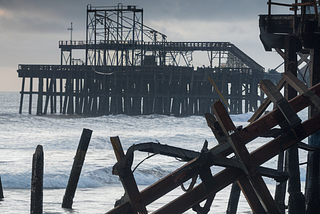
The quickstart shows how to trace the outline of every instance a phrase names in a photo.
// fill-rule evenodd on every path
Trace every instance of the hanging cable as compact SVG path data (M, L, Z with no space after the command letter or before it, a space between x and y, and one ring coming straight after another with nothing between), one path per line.
M95 73L102 75L112 75L115 73L113 72L108 73L100 72L95 70L93 66L92 69L92 71Z
M156 155L157 154L153 154L151 155L150 155L145 158L137 164L135 168L134 168L132 172L134 172L140 164L141 164L146 160Z

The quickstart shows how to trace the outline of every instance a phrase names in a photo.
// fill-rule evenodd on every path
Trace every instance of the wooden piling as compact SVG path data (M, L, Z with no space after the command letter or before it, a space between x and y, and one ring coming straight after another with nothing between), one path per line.
M287 165L290 176L288 182L289 201L288 204L289 214L302 213L305 211L305 199L301 191L300 176L299 166L299 162L298 145L295 145L288 149L286 158L287 160ZM296 52L301 48L297 44L298 39L294 36L286 37L285 44L285 59L284 63L285 67L285 73L290 73L296 77L297 75L297 57ZM297 94L296 90L287 82L285 86L285 95L287 100L294 98Z
M319 201L319 191L317 191L319 188L319 179L318 181L319 175L319 150L318 148L313 152L309 152L308 155L307 176L306 184L305 188L306 204L306 214L320 213L320 208L318 203Z
M308 140L308 144L317 147L318 151L308 155L308 163L306 179L306 214L316 213L320 213L320 209L319 205L320 203L319 190L319 180L320 182L319 168L320 152L319 154L320 142L320 131L317 132L310 136ZM318 84L320 81L320 59L319 61L320 53L320 47L318 43L317 44L316 48L312 49L310 53L311 57L311 62L310 82L311 86ZM309 118L318 114L318 110L315 106L311 106L309 112Z
M0 199L1 201L4 197L2 185L1 179L1 175L0 178Z
M237 213L237 209L240 196L241 190L237 182L234 182L232 185L232 186L229 199L227 210L226 214L235 214Z
M286 186L287 181L283 181L278 183L277 183L275 191L275 200L279 209L281 213L281 214L285 214L285 208L286 210L285 203ZM283 172L285 170L284 165L284 151L282 150L279 151L278 160L277 169L279 172Z
M37 115L41 115L43 112L42 113L43 101L43 78L40 74L38 85L38 94L37 109Z
M123 167L124 172L120 172L119 176L125 190L125 193L129 200L132 208L131 213L147 214L147 211L145 206L143 202L131 169L127 167ZM120 162L125 156L119 137L115 137L111 137L110 139L116 156L118 162Z
M31 75L30 80L30 84L29 88L30 86L29 95L29 104L28 113L31 114L32 112L32 101L33 87L33 78Z
M20 101L19 114L23 113L22 112L23 100L24 93L25 83L25 76L23 76L22 82L22 86L20 94L21 94Z
M83 129L83 130L76 154L71 172L68 183L63 200L62 207L65 208L70 208L71 210L72 206L73 200L77 186L82 168L87 150L89 145L90 139L92 134L92 130L87 129Z
M249 81L255 78L248 78L246 72L238 73L236 69L224 69L218 70L215 68L200 68L196 69L187 67L186 68L174 67L159 67L151 66L139 67L124 66L120 68L116 67L111 67L107 69L111 72L110 75L96 75L88 68L79 66L74 68L55 66L21 66L19 73L20 77L30 78L30 90L25 89L25 85L22 85L21 93L24 94L20 101L20 109L22 109L22 104L25 100L24 95L29 93L29 112L31 115L32 94L38 94L37 107L37 115L49 113L49 109L51 105L51 114L56 112L56 97L60 96L60 113L65 114L105 115L112 114L125 114L129 115L150 114L160 114L181 116L198 115L202 115L207 112L211 111L210 106L219 96L210 84L206 75L210 75L216 82L219 89L228 103L230 103L230 109L234 113L244 113L241 108L244 97L241 87ZM252 95L255 101L257 98L257 94L250 82L250 93L247 97ZM33 82L33 78L39 82L37 91L33 91L32 86ZM241 83L237 83L240 79Z
M31 189L31 202L30 213L33 214L42 214L43 210L43 174L44 162L43 147L40 145L38 145L35 152L33 156L32 167Z

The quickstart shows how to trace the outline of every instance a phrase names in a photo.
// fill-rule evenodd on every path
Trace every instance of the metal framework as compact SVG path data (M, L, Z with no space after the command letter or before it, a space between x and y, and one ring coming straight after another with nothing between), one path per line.
M77 49L85 49L85 55L84 64L90 66L141 66L145 65L168 66L183 66L190 67L194 66L193 57L194 52L199 51L207 51L207 67L221 66L233 68L243 68L254 67L263 71L263 68L251 59L230 43L222 42L168 42L166 35L150 27L143 24L143 10L131 5L127 6L119 4L115 7L97 7L87 6L86 37L86 41L60 41L59 46L61 49L61 65L74 65L77 61L72 58L72 50Z

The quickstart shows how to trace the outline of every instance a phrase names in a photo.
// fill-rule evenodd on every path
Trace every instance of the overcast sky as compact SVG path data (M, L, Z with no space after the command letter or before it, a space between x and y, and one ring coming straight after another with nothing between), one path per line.
M73 25L73 40L85 40L86 10L87 5L98 6L116 6L120 1L108 0L98 0L92 1L85 0L0 0L0 81L0 91L21 91L21 81L16 72L19 64L60 64L60 50L58 46L59 40L70 40L70 33L69 29L71 21ZM261 65L267 70L278 66L282 61L281 57L275 52L266 52L259 39L259 14L267 14L267 0L198 0L136 0L132 1L122 0L122 5L134 5L144 9L144 24L166 34L169 41L195 41L218 42L231 42ZM281 12L291 14L288 8L281 8L273 6L275 14ZM294 0L282 0L281 3L292 3Z

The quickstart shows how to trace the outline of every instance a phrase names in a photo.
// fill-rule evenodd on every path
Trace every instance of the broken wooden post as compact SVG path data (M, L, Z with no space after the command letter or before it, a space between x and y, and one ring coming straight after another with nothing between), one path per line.
M32 168L31 189L31 204L30 213L33 214L42 214L43 208L43 168L44 162L43 147L40 145L38 145L34 154L33 155Z
M82 168L87 150L89 145L90 139L92 134L92 130L87 129L83 129L83 131L79 143L73 165L70 175L68 183L63 200L62 207L65 208L72 208L73 199L74 197L77 186Z
M126 159L131 157L125 157L123 149L119 138L118 136L116 137L112 137L110 138L116 157L119 164L117 165L113 168L113 174L115 174L119 175L120 179L125 190L125 194L127 197L131 205L131 209L130 209L132 213L147 214L147 211L142 199L135 180L131 169L131 165L126 164L127 160ZM122 160L123 162L120 161ZM124 203L126 202L121 202Z
M227 210L226 214L236 214L241 191L241 189L238 183L236 182L235 181L232 185L232 186L229 199Z
M2 200L4 198L2 184L1 179L1 175L0 178L0 200Z
M236 213L238 201L239 200L240 192L239 184L244 188L247 190L247 194L246 194L251 207L256 213L263 213L264 209L253 189L250 183L245 177L242 177L238 179L237 184L232 186L231 194L233 195L232 200L231 197L229 202L228 209L229 214ZM208 112L205 116L208 125L211 129L217 140L218 140L219 144L222 144L227 143L228 139L227 135L223 132L222 128L219 124L219 123L214 116L209 113ZM229 205L234 204L230 207ZM238 194L238 198L236 197ZM248 192L251 191L251 193Z

